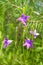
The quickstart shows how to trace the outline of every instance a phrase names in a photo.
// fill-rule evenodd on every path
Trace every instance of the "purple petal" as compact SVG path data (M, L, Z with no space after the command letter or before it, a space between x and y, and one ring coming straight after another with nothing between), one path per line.
M16 19L23 22L22 23L26 26L25 20L20 17L21 18Z
M28 44L24 43L23 46L26 46Z
M23 14L21 15L22 19L25 15Z
M30 16L25 16L26 21Z
M5 38L4 38L3 42L4 46L5 49L13 40L9 40Z
M22 20L23 25L26 26L26 23Z
M27 49L31 47L33 47L33 43L32 45L33 41L29 39L25 39L23 46L26 46L27 48Z
M7 46L7 44L4 44L3 48L6 48Z
M30 43L30 39L26 39L25 42L26 43Z
M20 21L22 20L20 16L17 20Z
M31 16L27 16L23 14L22 13L21 18L26 19L27 19Z
M9 40L4 39L3 42L3 44L8 44L7 40L8 41Z
M14 40L8 40L8 44L9 44Z
M26 20L31 16L26 16L23 14L22 13L21 17L20 17L16 20L21 21L26 27Z
M31 47L29 43L26 47L27 47L28 50L30 47Z
M34 39L35 38L38 36L34 35Z

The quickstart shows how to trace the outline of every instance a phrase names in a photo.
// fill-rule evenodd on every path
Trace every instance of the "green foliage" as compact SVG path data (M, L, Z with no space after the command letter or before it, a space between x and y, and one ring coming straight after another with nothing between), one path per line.
M0 65L43 65L43 0L0 0ZM27 50L27 49L22 46L23 43L25 38L30 38L31 40L31 37L34 41L33 46L34 44L34 48L31 48ZM26 14L24 15L29 15L30 17L27 22L27 26L25 27L21 24L23 23L18 22L17 19L17 18L21 16L22 13ZM4 49L3 47L3 43L2 42L4 38L5 35L10 39L14 40L13 41L8 47ZM40 34L36 39L32 38L34 37L29 34L29 30L31 30L32 28L32 30L37 29L37 30ZM40 14L37 14L38 13Z

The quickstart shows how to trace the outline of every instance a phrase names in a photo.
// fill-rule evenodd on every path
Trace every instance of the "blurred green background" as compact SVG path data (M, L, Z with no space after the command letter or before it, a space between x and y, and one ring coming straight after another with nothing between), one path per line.
M0 65L43 65L43 0L0 0ZM25 38L33 39L35 41L33 42L34 48L31 48L27 50L27 49L22 46L23 43ZM26 27L22 26L24 25L18 21L17 22L17 18L21 16L22 13L26 14L24 15L28 15L31 17L27 20L26 24L28 25ZM8 39L12 39L13 41L8 47L4 49L3 47L3 43L2 42L4 39L5 34L8 38ZM29 30L33 29L32 30L36 29L39 33L40 35L35 39L29 34Z

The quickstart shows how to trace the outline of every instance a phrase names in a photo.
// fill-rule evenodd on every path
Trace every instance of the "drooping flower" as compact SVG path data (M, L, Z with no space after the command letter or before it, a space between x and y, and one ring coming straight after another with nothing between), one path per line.
M22 22L25 27L26 25L26 23L27 19L31 16L27 16L23 14L22 13L21 18L20 16L17 20Z
M31 47L33 47L33 41L29 39L25 39L23 46L26 46L27 50L28 49Z
M9 40L5 37L3 41L4 47L5 48L14 40Z
M34 35L34 39L35 38L40 34L38 32L37 34L36 28L33 32L31 29L30 34Z

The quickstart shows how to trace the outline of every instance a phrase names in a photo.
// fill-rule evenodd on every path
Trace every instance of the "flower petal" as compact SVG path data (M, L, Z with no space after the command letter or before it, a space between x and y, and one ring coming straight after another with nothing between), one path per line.
M33 33L35 36L36 32L36 28Z
M31 16L27 16L23 14L22 13L21 17L20 17L16 20L21 21L26 27L26 20Z
M23 25L26 26L26 23L22 20Z
M33 35L33 31L29 31L31 35L32 33Z
M8 40L8 44L9 44L14 40Z
M6 48L7 46L8 45L4 44L3 48Z
M31 47L29 43L26 47L27 47L28 50L30 47Z
M36 33L36 35L39 35L39 33Z
M16 20L21 21L22 21L22 18L20 17Z
M24 43L23 46L26 46L28 44Z

